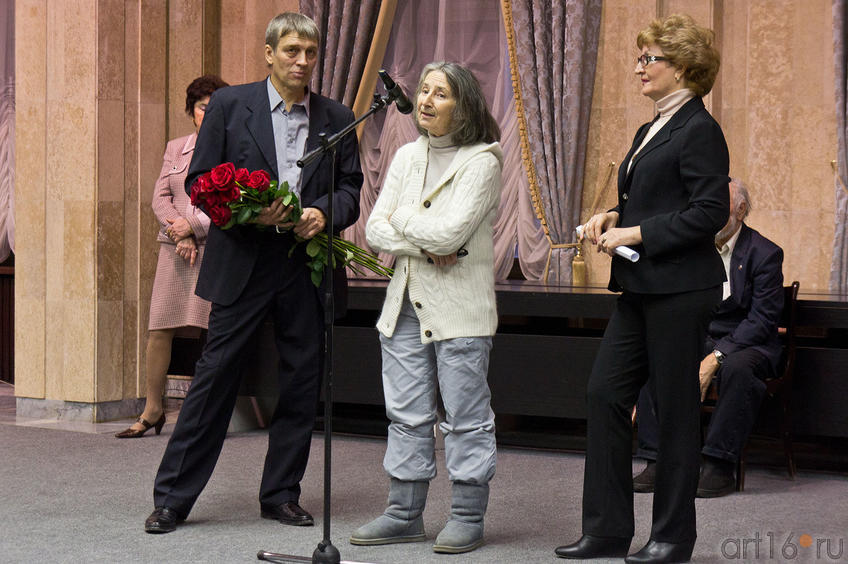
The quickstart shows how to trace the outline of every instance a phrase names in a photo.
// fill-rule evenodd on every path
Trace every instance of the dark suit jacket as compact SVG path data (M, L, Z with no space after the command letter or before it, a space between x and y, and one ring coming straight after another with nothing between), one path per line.
M609 290L651 294L672 293L705 289L722 283L725 279L722 262L714 244L714 236L727 222L729 211L729 156L724 136L719 126L706 110L701 99L696 96L678 110L637 155L628 174L627 164L647 133L651 123L642 126L637 133L631 148L619 169L618 182L618 206L612 210L620 213L618 228L640 225L643 242L635 247L641 254L640 260L634 264L618 256L613 257Z
M251 171L265 169L273 180L278 178L273 130L266 81L223 88L213 93L201 126L185 186L187 193L197 177L224 162L232 162L236 168L244 167ZM235 226L226 231L211 225L207 245L196 288L197 295L214 303L230 305L241 295L253 269L261 244L291 244L295 241L290 233L278 234L272 230L262 231L251 225ZM337 232L355 222L359 213L359 193L363 179L360 166L356 136L352 134L339 143L335 169L334 228ZM318 133L333 134L354 120L352 110L328 98L310 93L309 130L306 146L307 152L319 145ZM301 198L302 207L316 207L327 213L328 193L332 173L329 155L325 154L321 159L313 162L302 171ZM338 292L347 286L343 269L337 269L334 277ZM336 302L342 304L343 311L344 296L337 295Z
M783 252L781 248L743 223L731 257L730 270L731 295L719 305L707 331L714 344L710 345L727 355L742 349L753 348L764 354L775 371L782 351L778 338L777 329L783 306L783 277L782 270Z

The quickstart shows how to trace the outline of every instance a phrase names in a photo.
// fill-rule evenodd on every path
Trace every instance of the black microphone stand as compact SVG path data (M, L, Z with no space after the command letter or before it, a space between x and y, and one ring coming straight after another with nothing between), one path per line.
M333 204L335 185L335 172L336 146L338 142L355 129L358 124L388 105L397 98L391 94L384 97L375 92L373 103L367 112L344 128L328 138L324 132L319 135L320 146L303 156L297 163L298 167L303 168L319 158L325 153L330 152L331 180L328 190L328 198L326 231L328 243L328 262L325 268L324 349L324 515L323 539L312 554L311 561L308 557L287 555L263 551L258 552L257 559L277 563L291 563L312 562L318 564L341 564L340 553L330 539L331 509L331 459L333 396L332 397L333 375L332 367L333 351L334 303L333 288L333 277L334 221Z

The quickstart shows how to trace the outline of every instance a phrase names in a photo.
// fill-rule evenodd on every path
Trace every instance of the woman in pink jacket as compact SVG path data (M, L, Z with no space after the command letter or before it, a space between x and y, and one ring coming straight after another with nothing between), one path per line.
M119 438L140 438L152 427L159 434L165 422L165 415L162 400L171 354L172 340L178 328L186 327L207 328L211 304L195 295L195 287L210 220L201 210L192 206L184 188L184 182L193 153L196 139L211 93L229 84L215 75L204 75L192 81L186 91L186 112L195 125L195 132L190 135L172 140L167 144L160 175L155 185L152 206L160 227L158 238L160 245L158 260L151 300L146 360L147 393L144 411L132 426L115 435Z

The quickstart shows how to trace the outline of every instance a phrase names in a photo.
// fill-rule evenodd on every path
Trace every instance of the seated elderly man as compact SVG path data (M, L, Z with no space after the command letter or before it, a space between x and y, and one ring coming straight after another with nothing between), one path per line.
M713 377L719 390L718 400L709 424L702 451L703 462L696 496L704 498L725 496L735 490L734 468L753 426L766 389L764 380L775 375L781 352L777 329L783 305L782 249L745 224L744 220L752 208L747 188L736 178L730 182L731 211L728 223L715 237L716 246L722 257L727 275L722 302L718 307L710 324L699 374L702 400ZM646 386L642 391L637 404L638 424L638 447L636 455L649 461L646 468L632 479L635 492L653 492L658 438L656 412Z

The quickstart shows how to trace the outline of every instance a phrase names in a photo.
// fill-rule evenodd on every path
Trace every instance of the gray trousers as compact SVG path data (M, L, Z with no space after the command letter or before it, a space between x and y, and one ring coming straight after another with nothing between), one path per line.
M491 396L487 381L489 354L492 344L492 337L473 337L452 339L421 344L419 321L407 297L401 310L394 334L390 339L380 334L382 349L382 375L387 415L390 420L384 468L391 477L406 481L429 480L436 476L434 426L437 420L436 389L440 390L445 410L445 421L439 424L445 438L446 464L450 480L484 485L495 475L496 449L494 414L490 406Z

